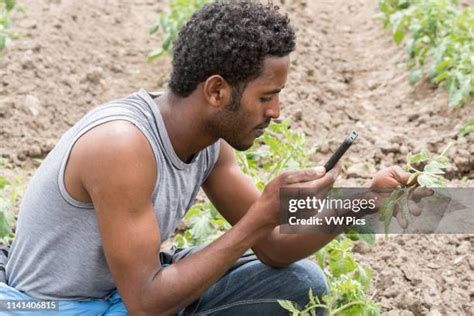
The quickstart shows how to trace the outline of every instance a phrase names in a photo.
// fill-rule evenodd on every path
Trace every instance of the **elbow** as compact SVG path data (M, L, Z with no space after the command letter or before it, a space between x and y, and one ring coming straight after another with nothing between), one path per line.
M137 291L137 295L132 300L127 302L123 301L127 308L129 314L135 316L155 316L157 315L162 316L175 315L179 311L180 307L173 304L169 304L172 302L165 302L162 296L155 292L149 291ZM157 294L152 296L151 293Z
M281 260L281 258L276 258L271 256L271 255L263 253L255 253L258 259L264 264L273 268L278 268L276 269L284 268L288 267L293 262L289 261Z
M135 306L130 308L127 306L128 313L131 315L136 316L154 316L158 315L161 316L176 315L176 311L174 308L170 309L166 309L161 307L153 306L147 306L147 304L144 304L140 306Z

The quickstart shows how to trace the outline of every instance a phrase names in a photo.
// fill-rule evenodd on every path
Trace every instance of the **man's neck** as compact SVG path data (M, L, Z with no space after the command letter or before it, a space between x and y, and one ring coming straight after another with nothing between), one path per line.
M193 103L190 97L186 98L182 98L175 95L172 92L168 91L155 100L162 116L169 137L174 150L177 155L183 162L188 163L192 160L193 156L198 152L217 141L218 140L206 133L204 124L201 119L203 113L199 113L199 106Z

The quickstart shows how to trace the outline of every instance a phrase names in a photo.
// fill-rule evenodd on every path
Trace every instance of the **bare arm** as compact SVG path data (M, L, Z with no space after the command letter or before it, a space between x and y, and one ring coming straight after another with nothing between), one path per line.
M257 189L251 178L244 174L238 165L232 148L225 142L221 140L221 151L220 156L213 171L203 186L206 193L218 210L232 225L236 225L261 194ZM323 233L311 235L300 235L280 234L279 225L253 246L253 250L262 262L275 267L283 267L294 262L310 255L321 248L333 239L336 235ZM331 188L335 180L331 174L324 174L319 177L306 177L315 180L302 184L298 184L298 187L309 187L325 189Z
M132 125L126 122L112 122L100 126L81 137L74 147L70 159L70 166L79 170L70 170L71 174L79 174L80 183L91 199L95 207L105 255L118 289L129 312L133 315L172 315L192 302L221 277L241 255L274 227L276 221L270 221L259 215L258 211L250 212L228 232L200 252L186 258L162 270L158 256L160 244L159 224L153 212L151 197L155 181L156 168L152 151L145 137ZM261 199L253 208L266 210L271 199Z

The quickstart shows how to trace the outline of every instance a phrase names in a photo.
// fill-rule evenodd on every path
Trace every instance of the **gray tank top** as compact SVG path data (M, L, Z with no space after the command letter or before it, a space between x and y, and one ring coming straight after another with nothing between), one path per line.
M83 300L105 297L116 288L105 258L97 225L94 207L91 203L83 203L72 198L65 189L64 178L64 170L73 144L85 133L98 125L115 120L124 120L133 123L148 139L157 162L157 179L152 198L155 214L159 224L161 241L168 239L185 213L192 205L201 185L212 170L219 153L219 141L195 155L190 163L185 163L178 158L172 146L159 110L151 95L143 89L136 93L93 109L68 131L62 137L40 166L31 180L21 203L15 238L11 248L6 268L7 281L9 285L37 299L50 299Z

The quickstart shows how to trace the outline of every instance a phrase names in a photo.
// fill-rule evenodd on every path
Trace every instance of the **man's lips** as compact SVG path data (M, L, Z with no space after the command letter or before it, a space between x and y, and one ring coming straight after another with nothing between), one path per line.
M270 123L268 122L264 122L266 123L261 124L254 128L257 130L264 130L268 127Z

